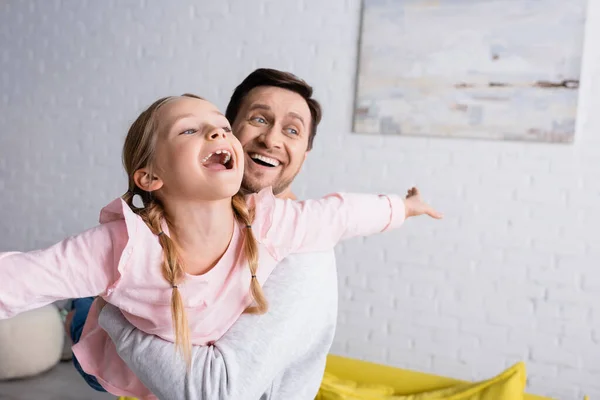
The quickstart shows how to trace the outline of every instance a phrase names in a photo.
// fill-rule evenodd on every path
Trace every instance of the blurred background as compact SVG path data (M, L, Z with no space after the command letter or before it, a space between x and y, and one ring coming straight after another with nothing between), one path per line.
M353 133L363 4L358 0L241 1L141 0L74 1L64 0L0 1L0 251L41 249L97 224L100 209L127 189L119 155L128 126L143 108L161 96L193 92L215 103L223 111L235 86L255 68L268 67L292 72L312 85L325 113L314 146L293 188L300 199L321 196L334 191L383 192L403 193L413 184L420 188L427 200L446 215L442 222L425 219L411 220L399 231L342 243L336 248L339 280L339 320L331 353L463 379L485 379L521 359L527 363L528 391L562 399L600 396L600 183L600 45L600 4L591 0L587 11L573 143L528 142L423 136ZM15 390L14 382L0 383L0 399L49 398L52 369ZM67 362L52 368L72 368ZM78 398L93 398L91 392Z

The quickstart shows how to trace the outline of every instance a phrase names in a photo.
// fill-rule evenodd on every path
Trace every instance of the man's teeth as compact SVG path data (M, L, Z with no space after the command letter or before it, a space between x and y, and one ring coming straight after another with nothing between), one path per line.
M225 158L223 162L223 164L226 164L231 158L231 154L229 151L225 150L217 150L216 152L208 154L205 158L202 159L202 163L206 163L210 158L212 156L215 154L219 155L220 154L225 154L226 157Z
M276 167L280 165L280 163L278 160L268 157L258 154L255 153L250 155L251 158L255 160L259 160L263 162L273 166Z

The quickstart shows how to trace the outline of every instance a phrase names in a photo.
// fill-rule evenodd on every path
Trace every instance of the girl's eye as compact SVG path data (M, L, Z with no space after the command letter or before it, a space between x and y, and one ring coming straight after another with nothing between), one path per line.
M228 133L231 133L232 131L232 130L229 126L225 126L224 128L223 126L223 130Z
M195 129L189 129L184 131L180 134L185 135L190 135L195 133L198 131Z

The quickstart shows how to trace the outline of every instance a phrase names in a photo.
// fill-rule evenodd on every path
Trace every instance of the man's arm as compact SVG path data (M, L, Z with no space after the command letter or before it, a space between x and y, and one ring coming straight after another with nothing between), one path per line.
M332 251L293 256L279 264L274 270L263 287L270 304L270 310L264 315L243 314L227 333L212 346L197 346L193 347L191 372L186 376L186 363L177 355L174 344L135 329L114 306L107 304L100 315L99 322L115 342L118 353L140 380L161 400L180 399L198 400L203 399L258 399L269 391L275 379L284 375L285 370L309 351L319 353L312 362L316 365L308 370L322 369L335 330L337 303L335 260ZM314 398L320 383L320 376L303 378L297 375L294 380L277 384L289 393L297 393L292 398L303 399ZM270 393L276 398L281 398L275 393Z

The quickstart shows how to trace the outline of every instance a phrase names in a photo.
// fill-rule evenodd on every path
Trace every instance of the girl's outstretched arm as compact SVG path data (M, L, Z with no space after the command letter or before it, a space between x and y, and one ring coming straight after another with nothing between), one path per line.
M249 198L250 205L256 208L256 222L253 226L259 239L279 260L292 253L329 250L342 240L359 236L367 236L400 227L407 217L426 214L434 218L441 218L440 214L421 200L420 194L416 188L411 188L405 198L398 195L387 195L344 193L334 193L320 199L300 201L277 199L267 189Z
M60 299L88 297L101 294L118 279L117 269L124 246L127 242L127 235L124 221L114 221L88 230L80 234L66 239L46 249L27 252L8 252L0 253L0 319L6 319L20 313L46 305Z

